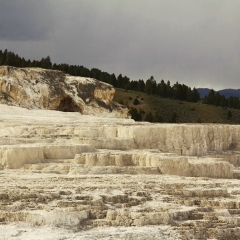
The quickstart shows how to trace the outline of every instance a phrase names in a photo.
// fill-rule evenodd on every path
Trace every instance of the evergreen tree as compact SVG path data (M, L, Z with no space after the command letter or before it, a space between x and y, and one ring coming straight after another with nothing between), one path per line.
M161 116L158 112L156 112L153 119L153 122L163 122L163 120Z
M228 119L229 121L232 117L232 113L229 109L228 114Z
M122 74L118 74L120 75L117 77L117 85L119 88L123 88L123 81Z
M224 95L221 96L220 106L222 107L226 107L227 106L227 102Z
M204 99L204 103L213 105L215 102L215 92L212 88L209 93Z
M114 85L112 86L117 87L117 80L115 76L115 74L111 74L109 80L109 84Z
M169 120L169 123L176 123L177 121L177 116L175 112L173 112Z
M200 95L195 87L194 87L192 91L192 102L197 102L201 99L200 96Z
M150 95L150 94L154 94L155 92L156 86L156 82L153 76L151 76L146 82L145 89L144 89L146 93Z

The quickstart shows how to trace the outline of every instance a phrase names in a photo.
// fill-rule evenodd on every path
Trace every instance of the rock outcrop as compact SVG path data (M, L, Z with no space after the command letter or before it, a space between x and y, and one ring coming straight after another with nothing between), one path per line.
M115 89L110 85L91 78L75 77L65 74L61 71L49 70L38 68L19 68L7 66L0 66L0 103L11 105L24 107L30 109L35 108L55 110L70 112L79 112L85 115L92 115L108 117L128 118L128 110L127 108L112 101L115 91Z
M14 106L0 105L0 239L144 239L186 240L191 239L239 239L240 233L240 126L234 125L206 124L162 124L138 123L130 119L105 118L82 115L77 112L65 112L35 109L31 110Z

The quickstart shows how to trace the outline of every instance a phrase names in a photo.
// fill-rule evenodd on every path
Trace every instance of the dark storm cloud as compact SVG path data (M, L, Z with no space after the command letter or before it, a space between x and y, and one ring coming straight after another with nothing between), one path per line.
M194 1L190 0L178 1L174 0L164 1L157 1L153 0L147 1L93 1L89 0L74 5L69 5L65 12L72 13L63 21L74 23L73 27L65 27L57 44L62 47L67 40L71 45L66 46L70 55L62 55L61 59L66 59L65 62L82 63L89 67L97 67L111 72L127 74L133 79L142 78L146 79L152 75L158 80L169 79L173 82L179 81L195 86L210 85L215 88L228 85L230 80L234 85L238 84L240 72L237 66L240 59L239 49L240 45L240 16L238 12L240 5L239 1L223 1L219 0L205 1Z
M47 39L51 33L53 24L50 5L44 0L39 1L21 0L0 0L0 39L3 40L17 41L36 40L40 40Z
M1 39L24 40L16 42L0 41L2 47L7 48L27 57L34 59L50 55L54 62L84 65L89 68L96 67L110 73L123 74L128 76L132 79L146 79L153 75L156 80L170 80L172 84L178 81L192 86L203 87L207 86L217 89L227 87L233 87L240 88L239 82L240 72L239 64L240 60L240 16L239 12L240 4L239 0L226 1L222 0L181 0L130 0L74 0L24 1L9 1L18 3L17 7L11 4L4 4L12 9L7 17L12 28L4 38L1 30ZM13 22L18 22L22 32L17 30ZM42 40L46 41L30 41L26 40ZM27 7L26 2L32 3ZM0 19L4 18L0 12Z

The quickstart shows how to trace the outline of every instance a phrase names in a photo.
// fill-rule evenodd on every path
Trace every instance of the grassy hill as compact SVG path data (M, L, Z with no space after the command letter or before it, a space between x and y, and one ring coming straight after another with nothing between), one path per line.
M174 111L177 117L176 120L177 123L195 123L199 122L206 123L217 123L240 124L240 110L227 108L217 107L210 105L202 104L201 102L195 103L169 99L165 98L161 98L157 96L152 95L148 95L145 93L121 89L117 89L113 100L129 107L129 108L133 107L139 110L142 109L145 113L152 112L154 115L157 111L161 116L164 122L169 122L169 121ZM134 106L133 102L137 97L139 104ZM229 111L231 112L230 117L229 115Z

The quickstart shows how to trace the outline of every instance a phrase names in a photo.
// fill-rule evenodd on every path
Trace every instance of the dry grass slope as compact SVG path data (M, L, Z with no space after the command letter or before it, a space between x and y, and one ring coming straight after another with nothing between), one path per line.
M117 102L123 102L126 106L144 110L146 113L150 111L153 113L158 112L162 117L164 122L168 122L173 112L177 113L177 123L196 123L200 121L203 123L209 123L240 124L240 110L227 108L217 107L210 105L202 104L201 102L195 103L181 101L164 98L152 95L148 95L145 93L133 91L126 91L122 89L117 89L113 100ZM136 97L139 100L140 104L134 106L133 102ZM228 118L228 113L230 109L232 116L229 120Z

